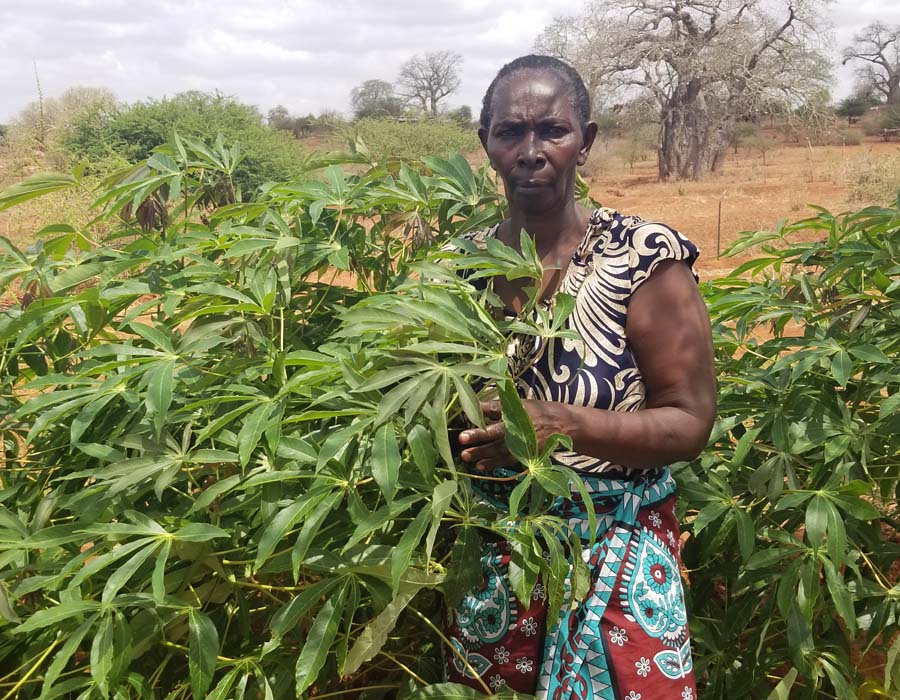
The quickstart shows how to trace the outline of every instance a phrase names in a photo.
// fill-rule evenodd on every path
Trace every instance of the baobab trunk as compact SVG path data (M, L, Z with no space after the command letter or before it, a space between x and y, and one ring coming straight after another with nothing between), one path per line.
M734 126L733 118L716 116L722 110L711 109L697 87L690 84L686 90L677 90L663 110L660 130L658 156L658 172L660 180L699 180L705 173L717 171L722 165Z
M661 180L680 179L699 179L703 172L707 130L708 126L705 122L705 106L700 93L699 81L693 80L685 88L678 87L663 109L658 154L658 173Z

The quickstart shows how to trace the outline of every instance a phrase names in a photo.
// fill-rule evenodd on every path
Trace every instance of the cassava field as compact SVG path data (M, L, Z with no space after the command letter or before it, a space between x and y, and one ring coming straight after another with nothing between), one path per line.
M553 609L587 593L591 582L574 548L593 547L547 509L550 502L584 486L548 456L566 437L540 447L507 367L508 342L519 334L560 337L571 296L558 294L553 321L539 306L515 319L485 312L500 301L470 283L475 277L541 278L540 262L526 235L518 251L498 244L459 255L440 250L445 239L500 220L506 205L479 153L391 161L358 144L353 153L298 157L296 177L260 188L254 159L227 142L175 137L115 180L40 177L3 189L41 170L62 169L52 156L0 154L0 700L212 698L216 700L478 700L481 692L441 682L441 611L479 581L479 538L490 532L512 546L511 588L519 600L530 600L539 578ZM701 182L658 183L652 153L615 140L597 145L578 196L676 226L700 244L702 287L712 319L719 387L718 422L700 459L675 465L695 671L704 700L869 700L898 697L900 685L900 512L900 205L895 201L900 145L862 139L859 145L819 147L784 143L771 135L731 154L722 173ZM459 420L480 424L485 379L500 395L510 448L522 466L507 510L480 502L450 448L449 431ZM336 151L344 141L318 137L303 148Z

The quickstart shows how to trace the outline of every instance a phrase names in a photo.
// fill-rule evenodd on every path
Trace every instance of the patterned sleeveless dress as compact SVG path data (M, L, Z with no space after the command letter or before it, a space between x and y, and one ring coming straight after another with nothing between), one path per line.
M679 530L674 511L675 484L667 468L648 470L629 469L604 460L562 451L554 459L580 472L592 500L586 505L578 494L554 503L554 514L566 519L582 538L582 555L593 576L588 597L561 611L548 611L543 586L536 585L529 605L523 607L513 595L507 577L510 552L505 542L485 541L482 546L483 586L467 594L451 613L448 636L454 648L447 654L448 680L480 688L485 684L495 691L510 689L554 700L695 700L696 694L680 569ZM511 349L511 367L523 398L554 401L618 411L640 411L646 399L641 374L626 340L625 327L630 296L663 260L679 260L692 266L699 253L694 245L674 229L604 208L594 211L582 242L573 256L559 289L577 299L566 326L577 333L580 340L519 338ZM510 495L505 482L478 482L485 500L503 502ZM598 532L591 548L586 508L597 513ZM496 227L469 235L476 243L496 234ZM552 299L544 302L552 313Z

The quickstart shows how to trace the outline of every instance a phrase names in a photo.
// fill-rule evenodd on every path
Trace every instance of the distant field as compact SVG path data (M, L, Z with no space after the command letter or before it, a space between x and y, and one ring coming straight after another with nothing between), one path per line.
M874 200L849 202L848 172L889 156L900 156L900 143L870 139L857 146L817 146L779 145L766 153L766 165L757 153L730 153L722 172L699 182L659 183L656 179L656 163L649 152L646 161L636 163L633 171L619 159L610 155L615 145L599 143L588 165L593 195L605 205L648 219L658 219L680 230L701 248L700 269L713 276L727 272L735 266L735 259L716 260L718 204L722 202L721 238L723 251L740 231L773 228L780 219L796 220L811 212L806 205L815 204L836 212L871 204L885 204ZM900 190L900 176L896 184Z

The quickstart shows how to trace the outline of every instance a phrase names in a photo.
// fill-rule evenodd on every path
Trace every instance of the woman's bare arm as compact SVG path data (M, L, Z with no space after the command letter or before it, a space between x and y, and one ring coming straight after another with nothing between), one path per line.
M710 325L705 305L687 265L672 261L662 263L632 296L628 311L626 333L646 387L646 408L631 412L621 412L542 401L525 401L541 443L554 433L570 435L575 452L634 468L651 468L696 457L706 444L715 416L715 378ZM495 422L484 429L470 429L461 434L462 458L483 471L515 464L504 443L503 422ZM500 421L499 402L486 402L483 406L488 420Z

